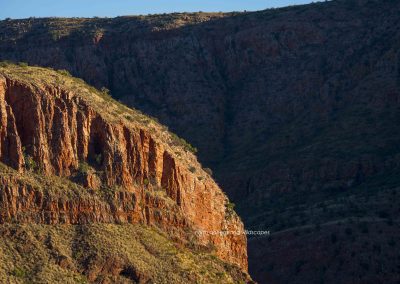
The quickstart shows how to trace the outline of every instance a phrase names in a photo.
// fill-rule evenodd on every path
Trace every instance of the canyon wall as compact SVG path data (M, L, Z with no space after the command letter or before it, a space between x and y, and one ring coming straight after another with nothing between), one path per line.
M0 223L13 222L48 224L83 224L96 222L125 223L142 223L156 226L169 233L174 238L183 242L213 247L222 259L247 269L246 240L245 235L196 234L196 231L214 232L225 231L243 231L243 225L237 215L226 208L228 199L190 153L177 146L171 146L156 133L162 126L142 127L121 114L119 118L107 113L116 104L111 101L104 101L96 94L86 97L55 83L36 82L34 67L29 79L16 79L13 71L0 74L0 113L1 117L0 162L15 169L14 174L2 174L2 180ZM49 179L54 176L86 186L83 192L74 197L50 192L53 186L49 180L42 190L31 179L22 177L32 175L32 170ZM39 70L49 76L61 77L56 72ZM101 197L105 189L109 190L109 200ZM71 186L71 182L66 182L66 187ZM84 172L80 167L88 167ZM163 135L169 136L163 129Z

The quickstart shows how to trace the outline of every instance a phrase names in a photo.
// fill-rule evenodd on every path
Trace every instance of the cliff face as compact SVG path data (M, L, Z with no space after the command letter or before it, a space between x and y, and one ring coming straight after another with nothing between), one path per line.
M226 208L227 198L215 183L201 168L194 156L172 141L173 137L163 127L141 115L113 101L105 96L101 97L88 87L72 78L39 68L13 66L0 69L0 114L1 118L0 161L15 170L2 172L0 179L2 187L0 198L1 205L0 223L11 222L45 224L138 223L159 227L180 243L212 247L221 259L247 269L246 240L245 235L196 234L196 231L243 231L243 225L237 215ZM53 189L64 183L75 190L73 197ZM62 180L57 182L53 180L55 176Z

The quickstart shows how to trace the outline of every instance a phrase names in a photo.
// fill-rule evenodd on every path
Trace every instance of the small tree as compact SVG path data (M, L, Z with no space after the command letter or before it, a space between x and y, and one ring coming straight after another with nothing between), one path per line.
M64 69L60 70L57 70L58 73L65 76L70 77L72 76L69 71L68 71Z
M228 209L233 211L235 207L235 203L229 202L226 204L226 206Z
M28 154L25 147L22 147L23 157L24 155L25 168L29 171L33 171L37 170L38 167L36 162L31 155Z
M99 90L105 95L110 96L110 90L105 87L103 87Z
M20 62L17 64L21 67L25 67L23 68L28 67L28 64L25 62Z
M211 176L213 175L213 173L211 169L209 168L204 168L204 171Z
M25 158L25 168L30 171L35 171L37 169L37 165L32 156L28 155L26 155Z

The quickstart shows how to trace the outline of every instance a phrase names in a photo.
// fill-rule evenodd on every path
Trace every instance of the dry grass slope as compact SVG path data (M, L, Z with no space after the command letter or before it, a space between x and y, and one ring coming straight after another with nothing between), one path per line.
M154 229L138 225L95 224L82 226L62 225L55 226L45 225L29 225L7 224L0 226L0 282L7 283L138 283L240 283L240 272L235 268L227 264L210 254L188 250L189 249L178 247L160 232Z

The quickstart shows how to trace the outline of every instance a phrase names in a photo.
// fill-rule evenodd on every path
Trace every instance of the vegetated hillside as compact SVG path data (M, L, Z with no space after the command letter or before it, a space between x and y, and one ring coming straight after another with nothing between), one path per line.
M250 282L247 272L246 236L238 234L199 234L198 231L243 231L243 224L230 206L227 198L206 172L201 167L185 142L148 117L113 100L105 89L101 92L72 77L64 70L56 71L38 67L19 66L2 63L0 69L0 219L1 256L0 278L7 282L53 282L150 283L222 282L227 283Z
M173 283L235 283L249 279L237 267L222 261L208 252L180 247L161 232L147 226L127 224L118 225L114 224L95 223L84 225L67 225L7 224L0 226L1 241L0 246L1 251L0 282L5 283Z
M398 228L398 211L390 209L397 204L390 192L400 185L400 130L398 126L400 94L400 1L344 0L249 13L215 14L178 14L141 17L121 17L113 19L32 19L0 22L0 58L65 69L99 87L108 86L114 96L126 103L154 116L199 149L199 156L204 165L212 169L217 180L235 203L248 228L275 232L307 225L314 226L349 218L358 225L360 217L379 217L380 212ZM266 246L263 239L250 241L250 269L261 283L268 274L271 281L286 282L292 275L291 266L279 266L279 270L268 270L267 264L278 259L269 252L282 246L275 241ZM296 275L299 283L306 277L318 283L324 262L304 254L295 241L289 252L317 265L311 269L300 269ZM358 267L341 273L343 282L361 282ZM399 274L398 268L390 267L379 279L394 280ZM385 201L375 204L363 200L382 191ZM330 242L321 244L316 251L330 252ZM362 254L359 259L347 258L350 263L365 263ZM310 238L310 244L324 234L317 231ZM327 213L319 210L317 206L327 206Z
M356 189L342 192L331 192L320 195L315 194L306 198L296 195L287 197L283 195L270 202L260 226L269 224L271 234L266 237L249 239L249 266L253 279L261 279L267 283L397 283L400 278L399 262L400 254L398 249L400 232L399 220L400 210L400 196L397 178L386 176L388 186L369 184Z

